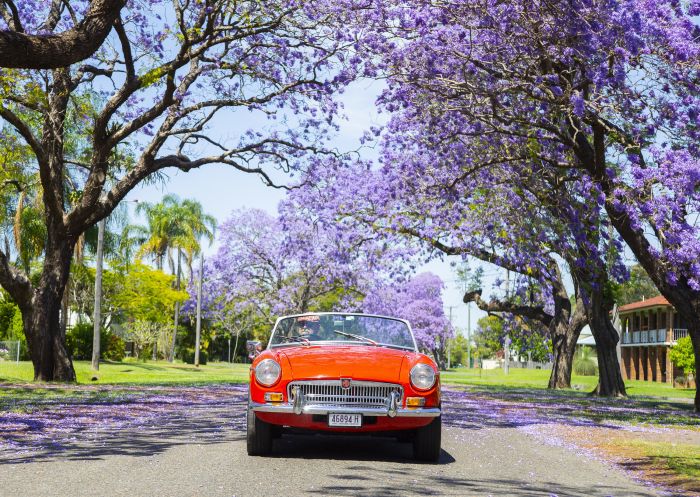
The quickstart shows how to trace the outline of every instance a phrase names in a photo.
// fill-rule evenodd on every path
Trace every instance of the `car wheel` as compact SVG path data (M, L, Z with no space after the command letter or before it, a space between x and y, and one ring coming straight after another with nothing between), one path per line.
M252 409L248 406L247 415L247 449L248 455L254 456L270 454L272 448L272 425L257 418Z
M441 416L438 416L429 424L416 430L415 436L413 442L413 447L414 457L416 460L430 462L437 462L439 458L441 450Z

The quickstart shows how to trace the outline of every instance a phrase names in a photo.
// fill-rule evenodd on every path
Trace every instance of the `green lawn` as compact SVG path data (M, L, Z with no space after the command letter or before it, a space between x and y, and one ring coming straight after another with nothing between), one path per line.
M546 389L550 373L548 370L526 369L511 369L509 374L505 375L502 369L485 370L477 369L458 368L441 373L442 384L474 385L501 388L521 388ZM669 385L655 382L635 381L626 381L627 394L633 397L644 396L666 398L693 398L696 390L674 388ZM590 391L594 389L597 383L597 377L583 376L574 375L572 379L572 387L577 390Z
M79 384L149 384L154 385L212 383L220 383L233 382L239 383L248 381L249 364L212 363L196 368L191 365L177 362L172 364L165 361L152 362L130 361L115 363L108 362L100 364L100 370L96 372L91 370L90 363L86 361L76 361L74 364ZM24 361L18 364L11 362L0 362L0 382L19 383L31 382L33 375L32 362ZM94 376L98 380L91 380Z
M211 363L198 368L182 363L128 361L117 363L102 363L98 372L92 371L88 361L74 362L79 384L149 384L156 385L210 383L244 382L248 380L249 364ZM527 388L532 389L546 389L550 371L544 370L511 369L509 375L505 375L501 369L490 370L459 368L441 373L442 382L447 385L452 384L481 386L497 389ZM640 396L667 398L693 398L695 389L678 389L662 383L638 381L626 381L628 394L633 397ZM33 374L32 365L28 360L18 364L11 362L0 362L0 382L17 383L31 382ZM572 387L580 391L590 391L596 386L597 377L573 376Z

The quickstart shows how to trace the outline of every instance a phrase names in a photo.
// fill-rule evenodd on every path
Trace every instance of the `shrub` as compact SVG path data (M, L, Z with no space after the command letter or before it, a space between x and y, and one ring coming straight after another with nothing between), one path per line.
M688 387L688 378L685 376L677 376L674 380L674 385L675 387L686 388Z
M194 364L194 349L188 347L183 353L183 362L190 364ZM208 355L206 351L201 350L199 356L199 360L201 366L207 364Z
M680 338L675 345L670 348L670 359L677 367L683 370L686 375L695 374L695 357L692 342L690 336L685 336L687 337Z
M574 360L573 369L574 374L582 376L597 376L597 366L595 362L592 358L588 357L584 357L582 358L578 358Z
M574 374L582 376L596 376L598 373L597 363L595 359L595 353L593 347L583 346L579 348L579 349L575 357L573 365L573 370Z
M102 346L103 348L101 355L103 359L118 362L123 360L126 353L124 340L120 337L111 333L107 333L107 339Z
M93 330L93 325L86 323L78 323L66 332L66 344L71 355L74 360L86 360L91 358L92 354Z
M90 360L92 357L93 333L93 325L89 323L80 323L69 329L66 335L66 341L69 352L74 360ZM125 352L125 343L120 337L108 332L105 328L100 331L101 359L119 361L124 358Z

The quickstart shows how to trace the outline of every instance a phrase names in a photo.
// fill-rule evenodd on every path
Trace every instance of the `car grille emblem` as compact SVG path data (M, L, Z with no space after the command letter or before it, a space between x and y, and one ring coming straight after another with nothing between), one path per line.
M352 381L350 378L341 378L341 387L344 389L349 389L351 385Z

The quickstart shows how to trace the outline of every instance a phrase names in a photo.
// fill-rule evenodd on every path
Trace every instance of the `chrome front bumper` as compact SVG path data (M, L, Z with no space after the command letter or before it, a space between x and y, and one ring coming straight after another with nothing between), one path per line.
M330 413L340 413L361 414L364 416L391 416L389 408L366 408L347 406L304 405L299 414L326 415ZM293 414L295 413L295 405L288 403L261 403L251 402L250 406L253 411L258 412ZM397 408L394 415L397 417L437 417L441 415L441 408Z

